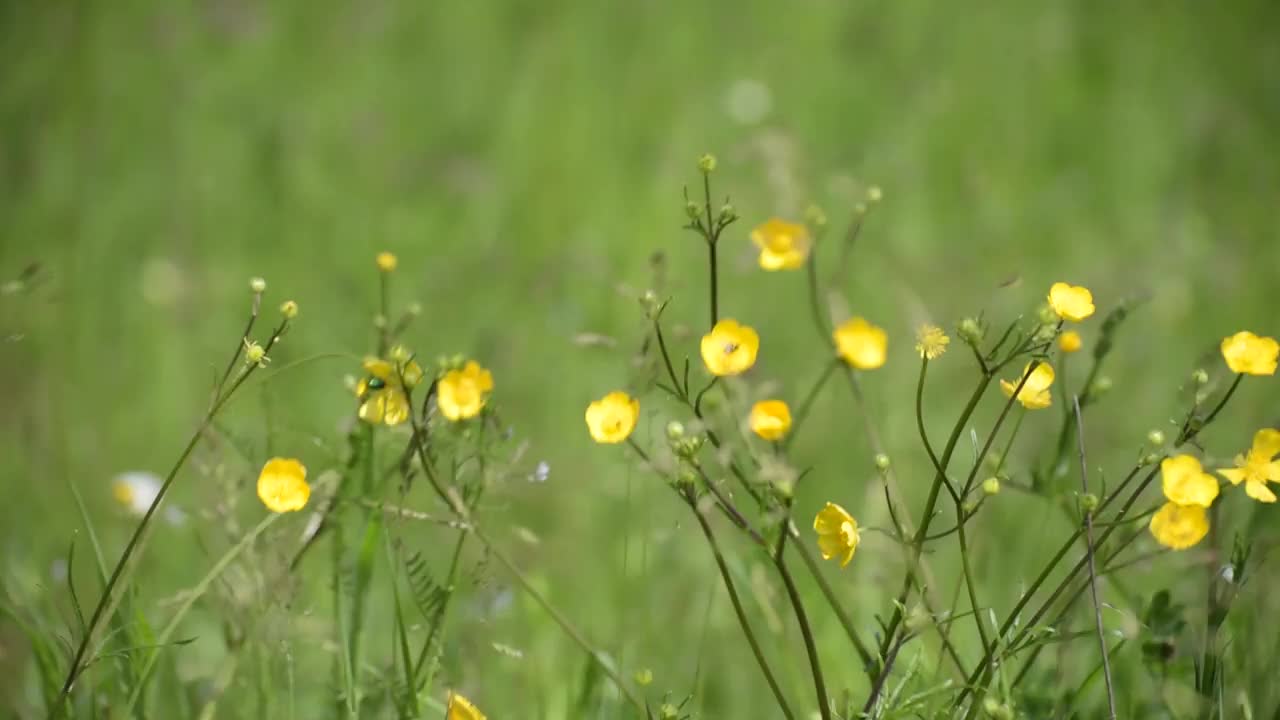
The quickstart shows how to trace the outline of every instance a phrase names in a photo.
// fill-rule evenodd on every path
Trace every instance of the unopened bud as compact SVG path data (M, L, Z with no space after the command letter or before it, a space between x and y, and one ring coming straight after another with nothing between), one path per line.
M1051 306L1044 304L1039 307L1037 311L1037 316L1041 324L1054 326L1058 323L1059 317Z
M891 464L890 458L885 453L880 453L875 456L874 461L875 467L882 472L886 471L890 468Z
M298 314L299 308L297 303L291 299L283 303L280 307L280 311L283 317L290 320L294 319Z
M994 496L1000 492L1001 487L999 478L992 476L983 481L982 488L984 493L990 496Z
M868 202L873 204L878 203L882 200L883 195L882 190L878 185L872 185L867 190L866 197Z
M690 201L687 202L685 207L686 215L692 220L696 221L700 219L702 213L701 209L695 202Z
M715 170L717 165L717 161L714 155L708 153L701 156L698 160L698 169L705 174L709 174Z
M653 680L653 674L651 670L647 668L643 668L635 673L634 677L636 684L643 687L651 684Z
M805 212L805 218L808 223L816 228L821 228L826 226L828 222L828 218L822 208L816 205L809 205Z
M925 608L919 604L915 604L908 612L905 623L908 630L913 633L918 633L933 624L933 618Z
M962 513L965 515L969 515L975 512L977 508L977 503L972 500L966 500L961 507Z
M663 703L659 710L659 720L678 720L679 714L678 708L670 703Z
M249 284L252 292L260 294L266 291L266 280L260 277L252 277Z
M1113 382L1110 377L1105 375L1099 377L1092 383L1088 389L1088 394L1091 399L1096 399L1101 397L1111 390L1113 386Z
M1093 512L1099 505L1099 500L1098 496L1092 493L1085 493L1080 496L1080 503L1082 508L1087 512Z
M406 313L411 316L416 316L420 315L423 309L421 304L418 302L411 302L406 308Z
M1013 720L1014 714L1010 708L993 697L986 697L983 702L983 710L986 715L994 720Z
M730 204L727 203L722 206L719 212L718 221L724 225L737 219L736 209Z
M669 440L673 441L681 439L685 433L685 429L682 423L673 419L666 425L666 433Z
M378 329L382 329L387 327L388 321L386 316L382 314L376 314L373 319L373 323L374 327Z
M1149 444L1159 447L1164 445L1166 439L1164 433L1158 429L1152 429L1147 435L1147 440Z
M1198 385L1202 385L1207 384L1209 379L1208 374L1204 369L1197 369L1192 374L1192 380Z
M975 346L983 340L984 331L980 322L976 318L969 317L962 320L956 333L967 343Z
M1153 452L1141 457L1140 464L1144 466L1148 466L1153 465L1161 461L1161 454Z
M999 469L1003 464L1003 456L1001 452L993 449L987 454L986 463L993 468Z

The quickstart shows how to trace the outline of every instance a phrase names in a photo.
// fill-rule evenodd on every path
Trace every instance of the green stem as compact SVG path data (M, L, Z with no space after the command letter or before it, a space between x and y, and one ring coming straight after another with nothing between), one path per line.
M711 548L741 629L784 717L788 720L794 720L795 716L786 700L775 676L766 659L747 617L718 543L705 517L691 498L684 497L696 518Z
M788 448L808 416L820 392L839 365L841 360L837 357L831 359L824 368L819 377L804 398L795 414L790 432L783 444L784 449Z

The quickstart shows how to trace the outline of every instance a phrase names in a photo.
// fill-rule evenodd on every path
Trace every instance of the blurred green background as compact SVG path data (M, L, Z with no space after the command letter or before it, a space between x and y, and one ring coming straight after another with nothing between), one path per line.
M6 571L40 587L79 523L66 482L79 483L112 555L131 525L111 501L110 478L127 469L166 470L204 408L211 376L241 331L251 274L269 280L269 307L293 297L303 308L296 329L274 355L276 367L323 353L364 354L372 342L377 250L399 254L392 298L425 308L407 338L424 357L463 352L493 368L502 416L552 470L546 484L514 482L491 498L487 521L573 618L629 672L652 667L654 695L690 693L706 717L761 717L767 698L715 580L710 554L665 486L627 464L623 450L592 445L581 420L586 402L626 383L645 326L635 295L654 283L650 256L664 253L671 319L699 331L705 317L705 250L684 224L682 187L699 183L694 158L709 150L720 158L714 185L744 216L724 237L721 311L757 326L764 340L753 382L776 381L777 393L795 403L826 361L803 304L803 273L760 273L747 234L752 224L818 203L841 231L870 184L884 187L840 289L850 308L890 330L890 364L864 381L910 498L928 484L912 421L913 327L926 319L947 326L981 310L1001 320L1034 308L1055 279L1091 286L1103 314L1123 297L1149 293L1107 368L1116 388L1089 423L1092 461L1121 475L1149 427L1162 427L1179 408L1174 393L1198 365L1219 371L1215 342L1240 328L1276 335L1277 205L1280 200L1280 6L1270 2L747 2L121 2L5 3L0 11L0 280L40 266L30 287L0 297L0 367L6 379L0 426L0 527ZM520 600L511 611L467 614L445 676L497 717L560 717L585 662L538 610ZM357 363L335 357L307 363L244 395L225 424L259 451L269 416L274 449L321 465L352 405L341 380ZM815 465L796 502L800 524L828 499L881 523L867 446L843 386L833 384L795 450L798 466ZM1012 495L978 539L990 601L1003 612L1067 525L1041 503ZM165 598L193 582L210 563L198 529L162 527L143 564L143 597ZM898 575L895 546L873 534L850 569L828 574L851 599L868 634ZM812 703L796 634L781 595L746 548L735 548L760 618L781 611L774 647L786 647L791 694ZM1243 450L1253 427L1276 420L1276 384L1254 381L1206 442L1221 457ZM945 433L972 381L971 359L954 351L931 377L931 431ZM814 595L830 686L865 692L857 663ZM30 684L20 635L0 633L1 690L17 699ZM1029 419L1019 450L1029 457L1050 442L1056 416ZM218 498L195 481L178 483L171 502L192 512ZM319 703L331 689L322 651L316 677L298 677L299 696ZM662 437L664 396L649 392L641 443ZM574 342L582 332L617 338L614 350ZM1154 578L1186 564L1180 556L1139 570ZM989 397L975 426L984 433L999 402ZM447 537L423 528L422 547L443 549ZM1276 693L1264 686L1254 700L1269 713ZM324 596L323 563L305 586ZM493 642L523 650L523 660L492 651Z

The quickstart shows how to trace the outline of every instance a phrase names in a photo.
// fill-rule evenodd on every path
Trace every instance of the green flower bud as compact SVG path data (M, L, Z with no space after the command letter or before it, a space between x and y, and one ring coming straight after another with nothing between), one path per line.
M1098 496L1092 493L1086 493L1080 496L1080 503L1082 508L1087 512L1093 512L1099 505L1099 500Z
M692 220L696 221L700 220L702 211L701 209L695 202L690 201L687 202L685 207L686 215Z
M1141 458L1140 464L1144 466L1153 465L1161 461L1161 455L1158 453L1152 452Z
M1058 316L1051 306L1044 304L1039 307L1037 311L1038 318L1041 324L1045 325L1056 326L1059 320Z
M989 496L993 496L999 493L1001 488L999 478L992 476L983 481L982 486L983 492Z
M717 165L717 161L714 155L708 153L701 156L698 160L698 169L705 174L709 174L715 170Z
M808 206L805 212L805 218L807 223L817 228L825 227L828 223L828 219L824 211L817 204Z
M670 703L663 703L660 708L659 713L659 720L678 720L679 714L678 708Z
M883 195L882 190L878 185L872 185L867 190L866 197L868 202L872 204L879 203L882 199Z
M890 468L891 464L890 458L886 454L880 453L875 456L874 461L875 467L882 472L886 471Z
M718 221L723 224L735 221L738 217L735 208L730 204L727 203L721 207L719 212Z
M962 505L961 509L964 514L967 515L971 514L976 511L977 507L977 503L972 500L966 500Z
M651 684L653 680L653 674L651 670L647 668L643 668L635 673L634 677L636 684L643 687Z
M254 277L250 279L250 287L252 292L258 294L265 292L267 286L265 279L258 277Z
M962 320L956 333L967 343L975 346L982 341L985 333L981 324L977 319L969 317Z
M1103 375L1097 378L1090 386L1087 391L1090 398L1095 400L1103 396L1113 388L1113 380L1108 376Z
M681 439L685 433L685 427L679 421L673 420L666 425L666 433L669 440L674 441Z
M1156 447L1163 446L1166 438L1163 432L1158 429L1152 429L1147 435L1147 440L1149 444Z
M1208 383L1209 377L1207 372L1203 369L1197 369L1192 374L1192 380L1198 385L1203 385Z

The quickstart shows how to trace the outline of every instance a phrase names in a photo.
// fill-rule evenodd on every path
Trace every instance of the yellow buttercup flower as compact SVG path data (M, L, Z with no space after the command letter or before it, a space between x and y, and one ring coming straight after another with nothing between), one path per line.
M1058 342L1059 349L1064 353L1074 353L1078 351L1082 348L1083 342L1079 333L1073 330L1067 330L1060 335Z
M1280 453L1280 431L1266 427L1255 434L1251 449L1244 455L1238 455L1235 459L1236 468L1222 469L1217 471L1234 485L1245 482L1245 489L1249 497L1262 502L1271 503L1276 501L1277 497L1267 486L1267 482L1280 483L1280 460L1275 459Z
M1221 344L1221 352L1231 371L1238 374L1263 375L1273 375L1277 368L1277 361L1280 356L1280 345L1274 338L1258 336L1251 332L1242 331L1224 339Z
M1050 388L1056 378L1053 368L1046 362L1039 362L1032 371L1030 362L1025 366L1023 375L1028 377L1018 392L1017 400L1027 409L1041 409L1049 407L1052 403L1052 397ZM1011 381L1002 379L999 384L1006 397L1012 397L1022 378Z
M306 481L306 468L296 459L276 457L267 461L261 470L257 483L257 492L260 499L267 508L273 512L280 513L301 510L307 503L310 493L310 487Z
M853 367L864 370L877 369L885 364L887 353L887 335L885 331L860 317L853 317L836 328L833 333L833 337L839 357Z
M639 401L622 391L614 391L589 404L585 414L585 419L591 436L597 443L614 444L624 442L635 429L639 416Z
M1208 534L1209 526L1205 507L1198 505L1181 505L1169 501L1153 515L1149 524L1150 532L1161 545L1176 550L1182 550L1194 546Z
M917 331L917 343L915 348L922 358L932 360L937 358L944 354L950 341L950 339L941 328L933 325L924 324Z
M423 378L422 368L412 360L393 362L373 357L367 357L362 364L367 376L358 382L355 390L357 397L361 402L358 412L359 419L372 423L382 423L389 426L401 424L408 419L411 411L406 390L417 385Z
M375 260L377 267L380 271L387 273L394 271L398 265L398 260L397 256L390 252L385 251L378 253Z
M840 558L842 567L847 566L853 557L860 541L860 537L856 520L841 506L829 502L815 515L814 528L818 535L817 543L824 559Z
M448 695L447 710L446 720L486 720L486 716L472 703L467 699L461 695L450 691Z
M1058 317L1075 322L1079 322L1094 314L1095 308L1091 292L1087 288L1080 286L1072 286L1064 282L1057 282L1052 285L1048 296L1049 304Z
M769 271L798 269L803 266L811 250L812 240L807 228L801 224L790 223L778 218L772 218L751 231L751 240L760 249L759 264L762 269Z
M1213 476L1205 472L1199 460L1193 456L1184 454L1174 457L1165 459L1161 464L1162 485L1163 493L1168 500L1179 505L1195 505L1208 508L1219 493L1218 482Z
M749 426L754 433L763 439L773 441L783 438L790 430L792 423L792 418L790 410L787 404L780 400L763 400L754 404L749 415Z
M473 360L467 362L461 370L456 369L448 371L439 381L437 389L437 404L443 414L451 421L459 421L474 417L480 413L487 401L488 394L493 390L494 384L491 372Z
M722 319L701 339L700 352L708 371L717 376L729 376L738 375L750 369L755 363L759 347L759 337L755 330L732 319Z

